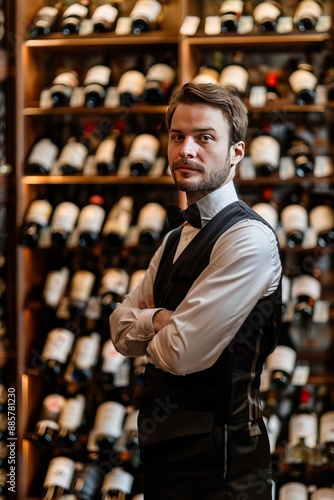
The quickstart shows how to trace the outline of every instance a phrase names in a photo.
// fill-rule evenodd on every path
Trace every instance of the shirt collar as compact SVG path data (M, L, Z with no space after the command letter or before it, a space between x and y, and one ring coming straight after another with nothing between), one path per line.
M224 185L202 198L197 202L201 215L202 220L205 221L211 220L214 216L224 208L239 199L237 195L233 181L231 181Z

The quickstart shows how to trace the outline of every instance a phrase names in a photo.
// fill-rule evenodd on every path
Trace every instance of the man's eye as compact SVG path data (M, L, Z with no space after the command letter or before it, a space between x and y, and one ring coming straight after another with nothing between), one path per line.
M201 140L207 142L211 141L212 139L212 137L208 135L203 135L202 137L201 135Z
M180 141L184 138L183 137L182 135L173 135L172 138L172 140L176 141Z

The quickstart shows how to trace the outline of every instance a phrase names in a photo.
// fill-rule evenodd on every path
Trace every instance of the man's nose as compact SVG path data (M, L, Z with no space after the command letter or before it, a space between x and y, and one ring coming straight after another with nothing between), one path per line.
M193 157L195 154L195 148L194 141L190 138L185 138L185 139L182 144L182 146L180 152L180 156L183 158Z

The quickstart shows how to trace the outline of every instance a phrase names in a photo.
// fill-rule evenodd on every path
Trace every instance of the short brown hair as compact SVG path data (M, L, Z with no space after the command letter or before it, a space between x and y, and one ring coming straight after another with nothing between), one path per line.
M172 118L176 108L179 103L189 104L200 103L216 107L221 109L223 114L229 125L229 139L230 145L234 144L240 141L245 141L248 124L248 112L246 107L240 98L236 96L223 87L217 84L207 83L195 84L191 83L187 83L175 92L171 99L166 112L166 125L168 130L170 129Z

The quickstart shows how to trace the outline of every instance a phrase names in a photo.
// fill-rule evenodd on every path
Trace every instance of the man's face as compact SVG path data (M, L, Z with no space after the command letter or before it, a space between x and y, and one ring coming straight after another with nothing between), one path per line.
M232 179L235 173L235 166L242 158L244 154L244 143L240 142L236 145L229 147L229 128L222 112L219 108L200 103L192 104L181 104L177 106L173 116L169 133L168 154L169 163L176 186L187 193L188 201L194 202Z

